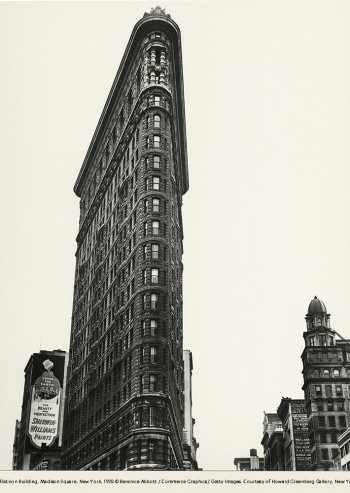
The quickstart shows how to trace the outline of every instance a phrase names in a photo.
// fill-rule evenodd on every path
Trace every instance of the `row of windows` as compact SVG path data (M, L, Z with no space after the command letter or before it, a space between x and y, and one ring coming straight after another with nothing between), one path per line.
M146 346L141 349L140 354L140 363L143 364L161 364L166 365L166 351L163 349L159 348L156 346Z
M167 149L168 147L168 143L166 138L158 134L153 134L151 135L146 137L146 149L153 148L158 149L162 148Z
M149 321L143 320L141 324L141 337L144 337L148 335L153 336L164 336L166 324L156 319L150 319Z
M334 385L336 386L330 385L326 385L323 387L319 385L316 385L315 388L316 394L317 396L321 396L325 394L326 397L330 397L334 395L338 396L342 396L343 394L343 389L341 385Z
M332 443L337 443L338 439L338 433L335 431L331 431L333 432L319 432L318 435L318 439L319 443L323 444Z
M162 187L161 184L161 178L158 176L150 176L152 177L147 177L145 180L145 189L146 191L155 190L159 191L162 190L165 194L167 190L167 181L164 179L162 179Z
M144 285L151 283L152 284L161 284L166 285L167 276L165 275L167 274L165 270L161 270L158 268L151 268L149 269L144 269L142 274L143 282Z
M143 246L143 258L145 261L148 257L148 256L150 252L150 258L156 260L161 258L160 255L160 245L157 243L153 243L149 245L147 244ZM167 250L165 246L163 246L163 260L166 260L167 256L166 254Z
M312 377L315 378L339 378L340 376L340 370L338 369L319 369L321 370L315 369L312 373ZM349 369L345 372L347 372L347 376L350 377L350 369Z
M151 226L150 228L148 222L144 222L144 236L147 236L148 234L155 235L157 236L161 234L160 221L156 220L151 221ZM163 235L165 238L167 228L165 222L162 227L163 231Z
M317 408L320 412L325 410L330 411L338 410L336 411L344 411L344 401L342 400L334 401L331 399L324 401L318 401L317 404Z
M162 160L160 155L156 154L152 154L145 157L145 168L148 169L149 167L153 167L155 169L161 169L165 170L166 166L166 158L163 157Z
M153 115L148 115L146 119L146 129L147 129L151 126L149 125L153 125L153 128L160 128L161 126L161 116L157 113Z
M346 417L345 415L341 416L327 416L321 415L317 417L316 416L317 421L317 425L318 427L327 428L325 427L332 428L345 428L346 426ZM337 425L338 422L338 427Z
M327 339L327 336L324 334L319 334L317 338L314 336L310 336L309 339L309 345L312 346L334 346L334 337L329 335Z
M160 294L158 293L147 293L143 295L143 309L146 310L147 308L156 309L160 308Z
M140 377L140 389L141 393L154 392L163 392L165 391L166 383L166 379L163 375L151 374L147 374Z

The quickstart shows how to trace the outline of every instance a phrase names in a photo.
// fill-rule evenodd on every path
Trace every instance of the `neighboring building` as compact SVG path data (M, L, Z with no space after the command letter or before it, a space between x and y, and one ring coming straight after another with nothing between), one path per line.
M279 408L277 409L277 413L282 422L284 445L284 459L286 471L306 471L311 470L311 459L308 426L308 422L304 399L298 399L282 398Z
M334 459L339 452L338 441L339 436L350 426L350 340L346 340L330 327L330 317L323 302L315 297L310 303L306 317L307 331L303 334L305 341L305 348L302 354L305 399L308 421L312 466L313 470L325 471L334 469Z
M80 199L80 221L77 239L76 265L64 438L63 466L67 470L183 469L184 386L182 300L182 195L188 190L188 177L180 31L176 23L158 7L139 21L134 28L74 188Z
M264 449L264 458L265 470L274 471L284 471L284 447L282 423L277 413L264 413L263 430L263 438L261 442Z
M45 454L46 469L57 468L57 464L60 460L62 449L62 435L68 354L61 350L47 351L43 350L38 353L34 353L30 358L25 368L25 377L21 421L16 423L16 435L18 426L18 436L15 440L17 457L15 470L31 470L35 468L38 462L38 458Z
M17 461L18 449L18 445L20 426L20 421L18 420L16 420L15 431L14 435L13 454L12 466L12 470L16 470L17 468Z
M188 350L183 350L184 368L184 429L183 433L184 455L184 468L192 470L198 470L198 467L196 457L196 452L199 445L196 441L193 431L195 420L192 415L192 374L193 366L192 353Z
M264 459L258 457L256 449L251 449L250 452L250 457L246 458L235 458L234 461L234 465L236 466L236 470L239 471L262 471L265 469L264 466Z
M350 471L350 426L343 434L338 437L339 453L339 459L338 461L339 467L336 467L336 469L344 471Z

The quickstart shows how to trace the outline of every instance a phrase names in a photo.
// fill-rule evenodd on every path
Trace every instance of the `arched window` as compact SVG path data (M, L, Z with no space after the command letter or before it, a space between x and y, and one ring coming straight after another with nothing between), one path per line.
M340 374L339 370L338 369L334 369L336 370L333 370L333 377L335 378L339 378Z
M324 369L326 370L323 370L323 375L325 378L329 378L330 374L328 369Z

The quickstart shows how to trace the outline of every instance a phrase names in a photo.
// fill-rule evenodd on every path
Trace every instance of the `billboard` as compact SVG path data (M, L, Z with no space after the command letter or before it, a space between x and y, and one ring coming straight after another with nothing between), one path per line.
M31 451L41 449L43 445L47 447L55 447L59 445L59 438L62 432L61 427L62 420L60 415L63 411L63 397L65 378L65 364L66 354L59 355L46 352L33 355L31 377L29 403L29 411L27 431L26 449Z

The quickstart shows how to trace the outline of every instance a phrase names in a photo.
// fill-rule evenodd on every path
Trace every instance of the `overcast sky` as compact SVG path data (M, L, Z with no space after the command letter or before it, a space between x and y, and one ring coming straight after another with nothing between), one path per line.
M301 356L307 306L315 294L326 303L333 328L350 339L349 308L350 290L349 165L350 95L350 5L349 1L244 0L217 2L160 2L180 27L182 36L190 188L183 200L184 242L184 348L193 351L193 410L200 468L216 470L232 470L234 457L249 456L249 448L261 448L263 411L275 413L282 397L303 398ZM0 152L2 172L0 187L1 226L0 269L2 323L0 425L1 438L0 469L11 469L15 420L20 419L24 380L23 371L31 354L42 349L69 349L69 341L79 209L73 187L133 27L145 12L156 6L157 2L0 2L1 112Z

